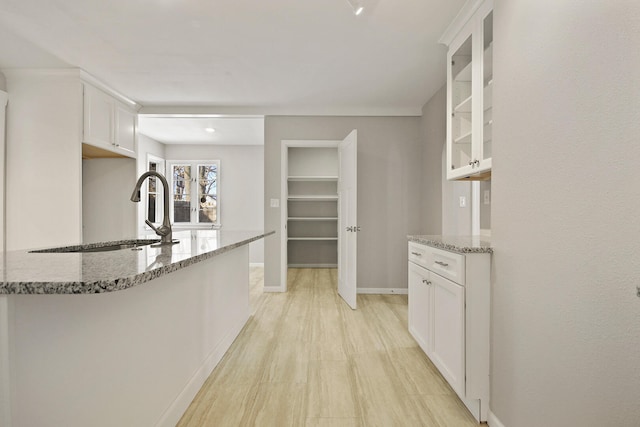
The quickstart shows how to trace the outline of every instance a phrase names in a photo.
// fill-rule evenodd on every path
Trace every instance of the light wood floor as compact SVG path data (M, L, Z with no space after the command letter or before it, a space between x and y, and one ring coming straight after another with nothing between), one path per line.
M262 269L252 269L251 300L254 314L219 365L215 369L179 422L178 426L297 426L404 426L469 427L477 425L455 394L420 349L407 331L407 297L400 295L358 295L358 310L353 311L337 296L336 269L289 269L287 293L262 293Z

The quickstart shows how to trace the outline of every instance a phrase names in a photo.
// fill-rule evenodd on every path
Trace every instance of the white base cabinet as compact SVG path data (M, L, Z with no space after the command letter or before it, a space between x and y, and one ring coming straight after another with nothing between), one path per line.
M408 286L408 330L477 420L481 422L487 420L489 407L489 393L490 257L490 253L459 253L447 251L409 241Z
M411 262L410 261L408 272L408 292L410 296L408 306L409 330L412 335L426 354L431 355L432 350L431 315L431 304L432 294L431 285L429 279L429 271Z
M465 346L465 330L464 326L465 312L465 300L464 287L450 281L436 274L430 274L432 297L432 318L430 322L432 324L433 346L429 355L433 362L458 395L464 395L465 389L465 368L464 364Z

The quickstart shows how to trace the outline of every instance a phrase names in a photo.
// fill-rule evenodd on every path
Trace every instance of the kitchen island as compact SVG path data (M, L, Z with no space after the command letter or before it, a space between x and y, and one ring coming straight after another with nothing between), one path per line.
M147 245L105 252L74 253L13 251L4 253L0 299L0 424L11 426L174 426L212 370L221 359L249 317L249 243L274 233L198 230L175 232L178 244L161 246Z

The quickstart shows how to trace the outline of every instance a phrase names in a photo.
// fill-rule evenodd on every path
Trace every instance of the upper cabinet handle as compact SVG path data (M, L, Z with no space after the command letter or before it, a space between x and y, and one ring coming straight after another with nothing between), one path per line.
M448 266L450 264L439 261L435 261L435 263L440 265L444 267Z
M420 253L414 252L412 252L410 253L416 256L422 256L422 254Z

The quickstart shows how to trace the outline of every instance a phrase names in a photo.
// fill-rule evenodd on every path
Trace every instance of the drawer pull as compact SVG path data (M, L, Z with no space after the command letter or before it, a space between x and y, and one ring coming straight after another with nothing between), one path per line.
M450 264L439 261L435 261L435 263L440 265L444 267L446 267Z
M432 282L426 279L424 279L423 278L422 283L428 284L426 285L431 285L432 283Z
M417 252L412 252L410 253L416 256L422 256L422 254Z

